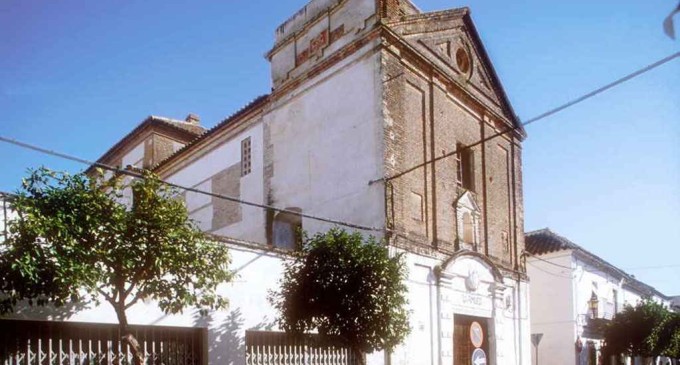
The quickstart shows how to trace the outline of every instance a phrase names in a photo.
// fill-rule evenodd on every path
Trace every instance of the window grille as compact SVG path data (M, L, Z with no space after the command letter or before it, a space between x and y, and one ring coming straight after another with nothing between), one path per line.
M252 169L251 138L249 137L241 141L241 176L245 176L251 173Z

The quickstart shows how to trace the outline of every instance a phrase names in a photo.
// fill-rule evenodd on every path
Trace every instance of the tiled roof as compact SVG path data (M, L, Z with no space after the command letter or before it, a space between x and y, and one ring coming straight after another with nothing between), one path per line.
M553 232L550 229L546 228L545 229L529 232L525 234L526 251L534 255L541 255L558 251L570 249L578 249L582 248L566 238L559 235Z
M590 252L566 238L555 233L546 228L539 230L525 233L525 248L526 252L533 256L538 256L554 252L565 250L573 250L579 257L598 269L604 270L613 276L624 279L626 286L646 295L655 295L668 300L670 298L657 290L653 287L644 283L598 256Z
M179 120L156 116L151 115L145 119L140 123L130 132L115 144L100 157L96 162L103 162L122 148L140 132L146 127L150 125L162 125L181 132L181 133L185 134L187 139L191 139L199 136L206 132L205 128L198 125L192 124ZM93 166L92 165L86 172L91 172Z
M155 121L157 121L169 125L169 126L185 130L197 136L205 133L206 129L201 126L197 124L188 123L184 121L167 118L164 117L154 116L149 117Z
M156 169L180 155L188 149L194 146L209 137L222 128L231 124L241 116L250 111L260 106L269 99L269 94L265 95L262 95L258 97L213 127L198 136L183 147L176 151L165 159L157 164L151 169Z

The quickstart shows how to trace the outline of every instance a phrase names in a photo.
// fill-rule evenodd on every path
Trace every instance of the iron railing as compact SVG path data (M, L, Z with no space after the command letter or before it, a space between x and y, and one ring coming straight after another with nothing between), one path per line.
M293 335L277 332L246 331L246 365L353 365L358 364L361 355L342 345L334 338L323 338L315 334Z
M133 358L129 347L121 342L121 336L117 325L43 321L0 320L0 364L5 365L122 365L133 364ZM144 353L145 365L207 365L207 357L205 344L207 333L206 329L151 326L130 326Z

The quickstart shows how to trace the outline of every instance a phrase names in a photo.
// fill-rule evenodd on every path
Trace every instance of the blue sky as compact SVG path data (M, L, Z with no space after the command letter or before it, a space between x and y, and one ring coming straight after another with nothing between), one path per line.
M178 1L74 1L2 0L0 10L0 134L93 160L150 114L183 119L190 112L199 114L205 126L213 125L270 88L269 69L263 54L271 47L275 27L305 4L306 0ZM524 187L527 230L549 227L668 294L680 295L680 76L680 58L644 76L527 128L529 136L524 146ZM678 0L616 1L474 1L415 0L424 11L469 6L481 36L518 115L525 120L679 50L680 42L665 37L660 24ZM82 166L0 144L1 167L0 190L14 191L28 168L43 164L58 169L79 170Z

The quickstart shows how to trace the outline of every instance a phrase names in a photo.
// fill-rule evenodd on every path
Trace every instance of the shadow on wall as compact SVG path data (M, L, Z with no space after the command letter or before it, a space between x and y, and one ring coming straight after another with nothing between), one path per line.
M53 321L65 321L69 319L74 315L90 307L88 303L68 303L60 307L55 307L54 305L38 306L37 305L31 306L25 301L22 302L18 303L13 313L6 315L5 318L12 319L32 320Z
M239 307L230 311L223 321L215 320L213 313L206 316L201 316L195 313L194 324L195 327L209 328L208 341L209 363L230 365L241 364L245 364L245 334L246 330L270 331L275 327L276 319L270 319L266 316L255 326L249 328L245 328L245 320Z

